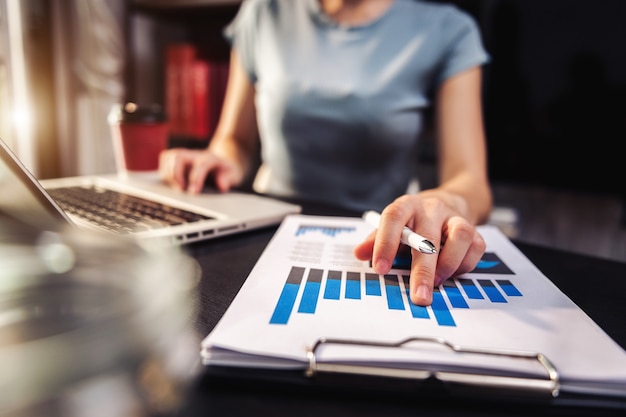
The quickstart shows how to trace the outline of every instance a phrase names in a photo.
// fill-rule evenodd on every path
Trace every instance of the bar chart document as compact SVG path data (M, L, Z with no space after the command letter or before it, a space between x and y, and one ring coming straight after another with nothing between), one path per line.
M411 304L408 292L410 262L402 262L401 257L388 274L377 275L367 261L358 261L352 249L374 229L360 218L291 215L284 219L227 311L211 333L202 342L201 354L204 364L236 367L315 371L323 369L339 372L383 373L403 377L431 377L463 383L500 384L549 390L554 397L562 393L600 395L626 399L626 352L545 276L495 226L478 226L487 244L486 252L473 271L450 279L434 290L432 305L424 307Z

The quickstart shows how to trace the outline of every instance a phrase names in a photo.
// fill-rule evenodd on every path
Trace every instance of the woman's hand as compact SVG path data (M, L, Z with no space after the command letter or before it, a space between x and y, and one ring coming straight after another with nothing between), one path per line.
M407 227L431 241L439 251L435 254L424 254L411 248L412 261L409 294L413 304L425 306L431 304L433 288L443 283L447 278L473 270L486 249L486 244L474 225L466 219L458 208L464 206L462 199L450 193L439 190L430 190L414 195L405 195L397 199L382 211L379 227L354 249L355 256L362 260L371 260L374 270L379 274L385 274L389 272L401 244L400 239L403 227Z
M215 187L221 192L225 192L242 183L244 176L243 169L228 159L219 156L209 150L197 150L178 148L165 150L161 152L159 162L159 173L162 180L166 183L181 190L194 194L201 193L208 178L212 180Z

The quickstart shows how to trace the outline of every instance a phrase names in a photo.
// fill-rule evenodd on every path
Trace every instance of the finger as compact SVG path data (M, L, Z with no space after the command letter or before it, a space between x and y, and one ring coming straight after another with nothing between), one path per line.
M387 206L382 212L373 247L372 261L372 265L375 271L380 274L385 274L389 272L398 249L401 242L400 240L402 231L410 217L410 213L399 204Z
M164 150L159 153L159 165L158 163L159 171L159 175L162 180L167 183L170 183L169 166L169 158L170 150Z
M424 306L432 305L433 296L439 259L441 255L443 237L441 224L444 224L445 209L441 207L439 202L431 201L430 204L436 204L429 208L430 216L423 213L415 215L414 225L413 229L425 238L434 244L440 250L434 254L426 254L412 247L411 252L412 257L410 278L409 293L412 302L417 305Z
M191 167L188 178L189 182L187 190L194 195L202 192L209 173L215 169L217 163L216 159L209 154L208 154L195 158Z
M166 183L182 190L184 190L186 186L185 176L181 178L176 176L175 170L180 149L171 149L162 151L159 155L159 174L162 180Z
M409 291L411 300L415 305L426 306L432 304L432 296L435 280L435 274L437 266L437 262L439 255L435 254L422 254L417 250L411 249L412 259L409 286Z
M226 192L230 190L233 185L232 171L225 167L220 167L215 173L215 185L220 192Z
M434 285L439 286L444 281L456 273L463 264L464 260L469 252L474 240L475 228L463 218L457 216L448 219L445 229L446 239L446 244L441 248L436 270Z
M374 230L360 243L354 248L353 252L356 258L360 260L367 261L372 259L374 243L375 241L377 231Z
M183 150L179 150L172 153L170 157L169 163L171 166L171 178L174 184L178 186L181 190L185 190L189 187L188 181L188 177L192 162L193 162L193 155L189 151Z
M459 268L455 271L454 275L458 275L473 271L482 257L485 252L486 248L486 243L484 239L480 233L475 232L472 243Z

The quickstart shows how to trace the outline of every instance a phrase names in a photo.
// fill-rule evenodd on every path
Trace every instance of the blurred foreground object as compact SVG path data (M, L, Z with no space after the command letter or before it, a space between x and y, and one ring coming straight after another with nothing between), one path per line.
M13 417L34 416L156 416L176 411L198 357L198 340L192 329L193 317L196 311L195 294L199 271L195 262L171 246L144 247L136 241L72 229L57 231L43 231L0 218L0 415Z

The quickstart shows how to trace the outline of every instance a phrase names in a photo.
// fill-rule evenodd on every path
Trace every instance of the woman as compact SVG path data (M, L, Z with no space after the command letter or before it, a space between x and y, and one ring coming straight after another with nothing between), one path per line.
M260 145L262 164L254 182L256 192L339 205L352 210L382 210L379 229L353 250L358 259L371 260L378 274L387 274L399 247L402 228L406 226L430 240L440 251L432 256L413 251L410 278L410 298L417 305L430 305L434 288L453 275L473 270L486 248L475 226L487 220L493 202L486 169L486 150L480 97L481 67L487 60L474 20L453 6L414 0L246 0L226 32L233 45L228 88L218 126L207 150L170 149L161 154L160 170L163 180L190 193L198 193L209 176L219 190L226 191L241 184L248 174ZM424 123L424 110L433 106L437 139L439 185L434 188L407 194L408 186L415 172L417 143Z

